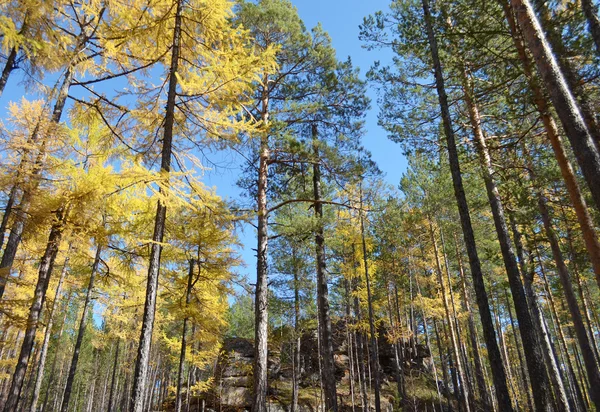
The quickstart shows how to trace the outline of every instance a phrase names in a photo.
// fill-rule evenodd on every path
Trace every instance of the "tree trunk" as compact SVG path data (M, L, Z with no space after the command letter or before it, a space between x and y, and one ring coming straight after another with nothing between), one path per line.
M370 410L369 403L369 399L367 395L366 382L366 377L364 353L364 336L362 332L356 330L355 334L356 340L357 361L358 365L359 381L361 392L361 396L363 412ZM352 283L352 289L354 297L354 316L356 321L360 323L361 319L360 302L357 293L357 285L358 281L357 274L357 266L354 260L356 255L355 250L355 244L352 245L352 250L354 273L354 277Z
M558 365L553 355L552 346L545 324L542 311L540 310L537 298L533 288L533 272L527 267L524 257L524 251L521 234L517 226L513 216L509 213L509 218L511 225L523 280L525 293L532 317L535 332L539 340L542 345L541 350L543 350L549 376L554 388L556 401L559 410L564 411L569 411L569 405L563 381L561 377Z
M573 169L567 155L555 121L552 116L542 89L534 77L532 69L532 63L525 49L520 33L517 28L512 11L507 2L503 1L503 8L511 30L513 40L523 67L524 72L533 95L533 102L539 113L545 128L547 137L550 141L570 199L575 211L598 284L600 285L600 245L593 222Z
M589 339L586 330L576 297L575 293L573 290L569 272L566 266L558 240L552 225L546 198L540 193L538 196L538 205L546 233L546 235L551 247L552 254L556 264L559 277L565 295L565 299L573 322L577 339L582 353L583 359L589 382L589 394L592 401L598 410L600 410L600 371Z
M17 186L15 183L12 187L8 197L1 223L0 224L0 252L4 245L5 236L8 225L8 222L12 212L17 195Z
M15 65L16 59L18 52L18 47L13 47L10 52L7 58L4 68L0 77L0 96L1 96L10 76L11 72L15 69Z
M557 331L557 335L561 344L566 360L569 371L570 377L575 386L575 390L580 406L581 407L585 408L585 404L583 400L581 389L577 380L571 358L569 355L568 347L566 341L558 315L554 301L553 295L546 278L545 272L541 258L536 248L536 252L540 269L540 276L544 284L544 288L546 292L549 306L550 306L551 312L554 318L555 327Z
M470 267L485 339L499 409L505 412L513 411L511 399L506 380L506 373L504 369L494 327L480 262L477 250L467 201L464 189L456 144L444 82L442 68L438 53L437 41L435 37L429 4L429 0L422 0L428 38L434 67L436 84L446 140L453 183L465 244L469 258Z
M299 320L300 320L300 304L299 281L299 277L298 268L296 262L296 250L292 249L292 255L294 270L294 336L295 342L293 352L293 372L291 412L298 412L299 384L301 368L300 365L301 360L300 356L301 348L301 340Z
M130 412L142 412L143 408L145 388L146 384L154 324L162 248L165 228L167 207L160 199L157 204L154 226L154 230L149 261L142 327L137 354L130 404ZM179 63L180 46L182 27L182 13L184 4L183 0L177 0L169 74L169 81L161 156L161 172L167 176L170 172L172 151L178 81L177 74Z
M116 348L115 351L114 360L112 368L112 375L109 396L107 412L113 411L113 406L115 403L115 398L117 387L118 369L118 365L120 345L120 340L121 339L117 338Z
M45 149L48 136L44 136L35 162L33 167L31 179L35 182L32 187L28 189L22 194L19 206L21 212L16 218L11 229L5 250L0 261L0 299L2 299L8 278L14 262L22 237L23 232L27 218L27 213L32 196L37 187L38 179L38 175L41 171L42 165L45 155ZM51 124L58 125L62 116L68 95L69 90L73 77L73 70L70 66L65 73L64 78L55 103L51 119ZM38 139L32 136L31 140L35 141ZM35 129L34 134L40 133Z
M490 399L485 380L477 336L477 332L473 314L471 309L469 296L467 292L467 285L462 262L461 252L459 248L458 241L455 234L453 233L461 283L462 303L463 309L467 314L469 334L470 341L473 354L475 369L475 375L477 386L483 407L488 410L491 408Z
M188 318L187 313L185 314L183 325L180 355L178 368L175 412L181 412L182 406L182 397L181 388L183 384L183 370L185 365L185 361L187 341L187 336ZM186 312L191 302L193 282L194 265L197 263L193 259L189 261L189 269L187 286L186 290L185 307Z
M459 395L459 409L469 412L471 408L466 380L457 339L457 332L454 326L453 315L450 310L447 293L443 276L438 247L431 218L428 215L430 236L433 245L436 267L437 277L441 291L443 304L449 330L450 341L458 382L456 389Z
M362 242L362 247L363 261L365 273L365 278L367 290L367 298L369 322L370 334L370 351L371 368L374 380L375 408L376 412L381 412L380 388L381 386L380 377L379 354L377 332L375 328L375 321L372 301L371 282L369 272L368 256L367 251L365 229L363 211L362 188L359 195L360 197L360 208L359 212L360 218L360 226Z
M315 237L316 258L317 292L318 313L319 317L321 353L322 359L322 374L321 378L324 386L325 406L327 412L337 412L338 408L337 401L335 370L333 355L333 347L329 303L328 288L326 274L325 247L323 220L323 206L321 202L321 174L320 165L319 144L317 130L317 125L312 125L312 140L314 158L313 162L313 193L315 202L314 207L315 216L318 222Z
M534 13L529 0L510 0L519 24L523 32L525 40L531 51L540 74L548 90L551 99L575 154L577 160L592 194L596 207L600 210L600 165L600 155L593 138L583 117L580 108L569 87L547 41L544 33Z
M16 412L18 409L23 383L34 343L39 320L56 257L57 256L66 220L68 215L68 211L61 208L56 213L56 220L52 226L44 254L41 260L38 275L38 280L35 288L33 301L29 313L25 333L17 363L12 379L12 383L9 392L8 398L4 407L4 412Z
M524 291L516 258L514 253L500 196L493 177L492 163L482 129L478 108L472 94L471 86L466 73L463 73L463 87L476 147L479 155L481 168L486 187L489 202L491 207L497 234L510 287L521 334L522 341L532 389L537 410L542 411L550 410L552 404L548 376L544 367L544 358L539 341L534 334L530 333L533 329L533 323Z
M592 0L581 0L582 7L585 15L588 22L588 28L593 39L596 47L597 54L600 54L600 19L596 12L596 8ZM0 91L1 94L1 88Z
M72 358L66 383L61 408L61 412L68 412L72 386L74 382L77 369L80 352L88 321L92 302L92 295L101 255L102 248L99 244L96 249L96 253L92 267L81 318Z
M69 247L63 266L55 292L55 298L49 314L40 355L39 363L37 367L37 371L35 380L35 384L31 402L30 411L34 412L36 411L44 375L47 353L49 346L52 330L55 312L62 288L63 281L66 276L70 257L68 256L71 248Z
M258 225L257 236L257 276L255 296L255 356L253 368L253 412L267 412L266 404L267 400L268 382L267 370L268 366L268 218L267 199L268 169L270 158L268 135L268 130L264 131L260 144L259 164L257 194ZM269 121L269 98L267 88L269 79L265 77L262 101L262 122L267 128Z

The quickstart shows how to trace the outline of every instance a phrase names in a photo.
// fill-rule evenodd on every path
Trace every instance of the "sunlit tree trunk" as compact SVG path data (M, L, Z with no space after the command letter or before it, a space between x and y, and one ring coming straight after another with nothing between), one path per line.
M319 323L319 328L322 362L322 374L321 379L323 383L325 399L325 407L327 412L337 412L338 408L337 401L335 371L333 355L333 347L329 303L329 297L326 273L325 248L324 230L323 223L323 206L321 202L321 176L317 126L313 124L312 128L313 162L313 182L314 208L315 216L318 222L315 237L316 263L317 285L317 296Z
M600 210L600 162L600 154L588 127L581 113L580 108L572 93L554 56L543 31L528 0L510 0L519 24L522 30L527 44L533 55L538 71L543 79L557 113L572 147L584 177L591 191L596 207Z
M469 209L465 194L455 138L444 81L442 67L439 57L437 41L434 32L431 14L428 0L422 0L428 39L434 68L436 87L442 116L444 132L446 139L453 185L461 222L465 245L467 250L474 286L492 373L499 409L508 412L513 410L506 380L506 373L503 366L494 328L482 271L473 231Z
M33 301L29 311L25 333L17 363L9 392L8 398L4 407L4 412L15 412L18 410L23 383L28 366L31 353L34 343L39 320L45 299L53 268L58 252L64 229L65 222L68 215L68 211L61 208L56 213L56 219L52 226L44 254L40 262L37 284L35 288Z
M133 380L133 388L129 403L131 412L143 412L144 395L146 386L155 316L162 247L166 223L167 205L162 201L158 199L154 223L154 228L149 261L147 282L141 333L139 340ZM177 0L175 14L168 87L164 123L164 129L161 153L161 172L168 176L171 169L171 159L172 153L178 81L177 71L179 66L182 25L182 15L184 4L184 0Z

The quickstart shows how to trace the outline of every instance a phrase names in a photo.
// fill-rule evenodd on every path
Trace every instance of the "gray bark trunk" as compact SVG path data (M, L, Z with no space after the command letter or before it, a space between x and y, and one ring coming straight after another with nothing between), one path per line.
M162 248L164 237L167 209L166 205L159 200L157 204L149 263L141 334L139 340L133 383L133 387L129 403L131 412L143 412L144 397L149 365L153 330L154 324ZM178 79L177 81L177 73L179 65L182 24L182 13L184 4L184 0L177 0L169 74L169 80L161 156L161 172L170 174L175 118Z
M17 412L19 405L21 392L31 353L34 343L39 320L53 268L60 244L68 211L60 209L57 213L56 221L52 226L44 254L41 260L38 275L38 280L35 288L33 301L30 308L25 333L17 363L6 403L4 407L4 412Z
M528 0L510 0L518 22L522 30L527 44L533 55L538 71L543 79L557 113L572 147L579 165L592 194L596 206L600 211L600 154L589 129L583 117L579 106L572 93L554 56L543 31Z
M68 375L64 391L63 399L61 407L61 412L68 412L70 397L73 384L75 379L81 347L85 333L90 313L92 302L92 295L101 255L102 248L99 244L96 249L96 253L92 267L81 318L75 344Z
M463 183L458 154L449 108L448 99L446 94L441 63L439 58L437 42L435 37L430 9L428 0L422 0L427 33L434 67L437 92L442 116L444 132L446 139L454 190L460 217L464 240L468 255L475 292L490 362L498 406L501 411L512 412L513 408L506 380L506 375L497 341L482 271L477 249Z

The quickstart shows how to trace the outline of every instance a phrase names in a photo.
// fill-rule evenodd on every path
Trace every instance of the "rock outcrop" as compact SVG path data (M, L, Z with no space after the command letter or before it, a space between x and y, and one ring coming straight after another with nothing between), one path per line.
M225 339L215 371L215 383L212 391L208 397L208 405L215 410L226 412L231 411L250 411L252 387L252 366L254 359L253 340L238 338ZM286 359L281 357L282 347L269 348L269 380L272 384L270 390L270 411L286 411L284 399L290 395L279 387L290 388L292 379L288 349ZM316 331L309 331L301 337L300 387L305 388L319 388L319 355ZM350 376L350 358L345 325L341 321L332 325L336 381L347 384ZM424 345L417 345L412 342L406 342L401 347L405 370L412 369L426 372L429 366L427 360L431 355ZM379 360L384 380L395 381L395 347L386 340L385 330L380 330L379 335ZM314 411L314 405L301 405L300 411ZM339 410L345 410L342 405Z

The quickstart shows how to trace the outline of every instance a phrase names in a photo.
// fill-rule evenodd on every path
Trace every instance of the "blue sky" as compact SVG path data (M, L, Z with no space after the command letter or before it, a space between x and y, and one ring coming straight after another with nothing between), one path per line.
M320 23L325 31L329 33L333 45L336 50L338 59L343 60L350 56L355 67L360 67L362 78L376 59L385 62L391 59L390 51L366 51L359 40L359 26L365 16L388 8L390 0L292 0L308 30ZM364 146L373 153L373 158L384 173L386 181L393 186L397 186L403 173L406 169L407 163L401 152L400 146L387 139L385 131L377 125L377 95L371 86L368 92L372 100L372 106L366 118L366 133L363 139ZM223 161L223 166L205 175L205 183L210 186L216 186L218 194L224 197L235 198L239 197L239 190L235 185L239 172L235 165L238 161L234 156ZM239 235L243 246L240 254L247 265L238 271L246 275L251 282L255 279L255 270L256 260L255 256L256 240L255 230L249 226Z

